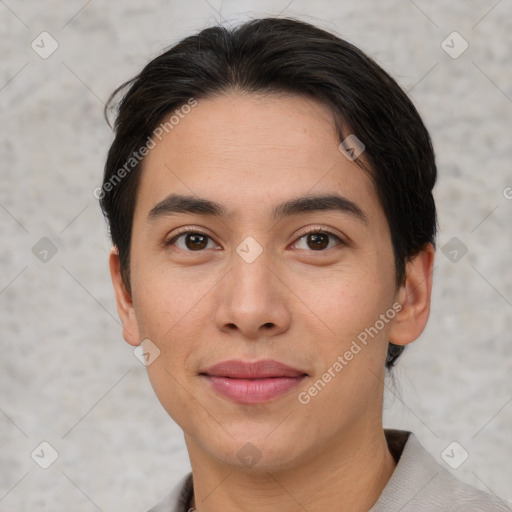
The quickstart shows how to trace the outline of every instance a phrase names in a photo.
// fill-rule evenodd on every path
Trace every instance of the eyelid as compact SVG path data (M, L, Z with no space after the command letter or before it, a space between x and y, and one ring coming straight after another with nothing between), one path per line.
M350 245L346 238L333 232L331 229L323 228L319 226L313 227L308 228L299 235L292 244L296 244L300 239L310 234L324 234L329 236L335 239L339 242L338 245L342 245L346 246ZM306 252L320 252L318 253L326 252L326 250L319 251L315 251L311 250Z
M306 228L305 231L301 232L300 236L297 238L301 238L309 234L317 233L321 233L329 235L338 239L341 241L345 241L345 238L340 234L335 233L333 230L319 226L314 226L312 227Z
M164 246L168 246L174 243L182 235L191 233L195 234L199 234L207 237L211 240L214 241L213 237L204 231L198 228L194 228L189 226L187 227L178 228L174 233L171 238L166 238L164 241ZM189 251L192 252L194 251Z

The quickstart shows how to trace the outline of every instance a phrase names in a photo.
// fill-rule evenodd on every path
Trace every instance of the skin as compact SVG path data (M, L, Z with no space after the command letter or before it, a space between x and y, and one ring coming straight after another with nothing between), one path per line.
M402 346L416 339L424 329L429 315L434 249L430 244L407 264L407 277L403 286L396 288L390 230L370 176L338 150L339 143L330 111L320 103L302 96L273 94L265 96L234 92L203 100L146 156L135 208L131 252L131 294L122 282L116 248L110 254L110 268L125 340L134 347L149 338L160 350L160 356L147 368L150 381L165 410L183 429L194 477L194 498L190 505L201 512L331 510L334 504L343 504L343 510L367 511L377 500L396 466L387 446L382 425L384 369L388 340ZM227 359L257 360L272 358L309 373L299 387L264 404L238 404L215 393L198 373L207 367ZM275 204L302 195L335 192L356 203L368 219L366 224L350 213L335 211L310 211L275 221L269 214ZM298 401L298 393L309 389L360 334L396 303L403 305L401 311L305 406ZM231 214L221 219L202 214L180 213L147 220L150 210L171 193L192 195L222 203ZM163 244L183 226L207 233L207 246L197 251L185 235L167 247ZM235 250L250 235L264 250L253 263L247 263ZM328 237L324 248L319 249L303 234L306 228L328 229L347 243ZM236 454L250 441L261 458L250 468Z

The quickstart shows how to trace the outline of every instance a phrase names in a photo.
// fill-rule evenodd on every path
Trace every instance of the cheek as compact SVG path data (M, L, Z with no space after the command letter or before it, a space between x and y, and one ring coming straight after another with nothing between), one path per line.
M192 328L196 323L201 301L214 283L214 276L210 275L205 279L198 275L197 269L191 268L185 268L177 269L158 260L154 261L140 259L134 261L134 281L133 285L134 301L141 334L151 339L154 338L155 343L174 338L186 325L188 329Z
M153 389L156 396L163 408L168 414L184 431L188 431L193 428L194 420L198 414L198 403L194 396L194 390L188 383L186 379L179 371L179 364L175 364L179 359L175 359L171 364L168 357L163 356L154 361L151 365L147 367L149 381Z
M310 291L310 304L316 315L310 317L308 331L312 329L312 322L321 325L323 336L312 336L309 354L315 354L317 375L315 382L321 381L316 387L322 390L315 399L316 407L328 411L334 422L341 421L349 410L363 414L369 400L377 396L384 367L389 338L389 333L395 313L392 309L393 291L390 277L379 277L376 265L362 265L362 259L358 264L324 282L321 291L310 283L304 283ZM322 383L328 381L324 389ZM305 287L303 294L308 294ZM319 323L317 317L323 322Z
M201 344L200 300L202 296L195 287L186 284L176 285L176 280L163 279L162 273L147 273L144 287L138 290L137 312L141 335L153 341L160 351L159 357L146 368L151 385L159 401L167 412L182 428L187 429L187 418L197 415L194 406L194 400L189 399L193 390L190 372L190 358L197 354Z
M381 281L372 277L374 273L355 271L347 273L346 279L330 280L322 293L315 292L311 296L311 303L316 314L329 329L322 329L326 336L315 336L311 338L312 345L309 349L310 354L315 354L318 362L315 366L317 373L311 384L320 391L310 388L305 392L315 394L313 409L328 415L334 425L347 419L348 411L356 415L363 414L379 395L388 343L388 334L394 317L391 288Z
M338 339L343 343L349 342L361 332L372 325L391 307L394 290L389 273L384 271L371 261L366 263L361 259L352 263L321 279L296 279L294 289L298 297L305 298L304 303L311 308L304 310L311 320L328 329L329 336Z

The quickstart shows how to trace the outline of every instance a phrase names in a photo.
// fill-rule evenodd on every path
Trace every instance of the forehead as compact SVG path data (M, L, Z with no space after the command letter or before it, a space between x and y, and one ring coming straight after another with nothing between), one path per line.
M171 192L213 198L217 203L228 205L228 210L234 214L250 211L252 215L271 214L273 206L290 198L314 194L338 193L363 205L362 209L378 214L379 206L373 183L368 173L344 156L338 149L339 141L331 111L328 107L310 98L294 95L274 94L266 95L230 93L198 101L197 105L186 114L159 140L155 139L156 145L145 158L137 197L136 214L147 213Z

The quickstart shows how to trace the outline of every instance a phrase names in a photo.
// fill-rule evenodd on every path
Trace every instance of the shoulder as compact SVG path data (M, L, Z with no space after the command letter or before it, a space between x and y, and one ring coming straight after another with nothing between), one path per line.
M192 473L190 472L182 477L165 497L165 498L156 505L146 512L188 512L188 503L189 503L193 488Z
M370 512L389 512L399 510L403 512L437 512L441 510L448 512L466 512L470 510L474 512L511 512L512 510L506 503L494 496L479 490L458 480L429 454L412 433L400 431L388 430L386 436L391 450L399 450L401 444L403 448L398 455L398 463L392 476L382 493L379 499Z

